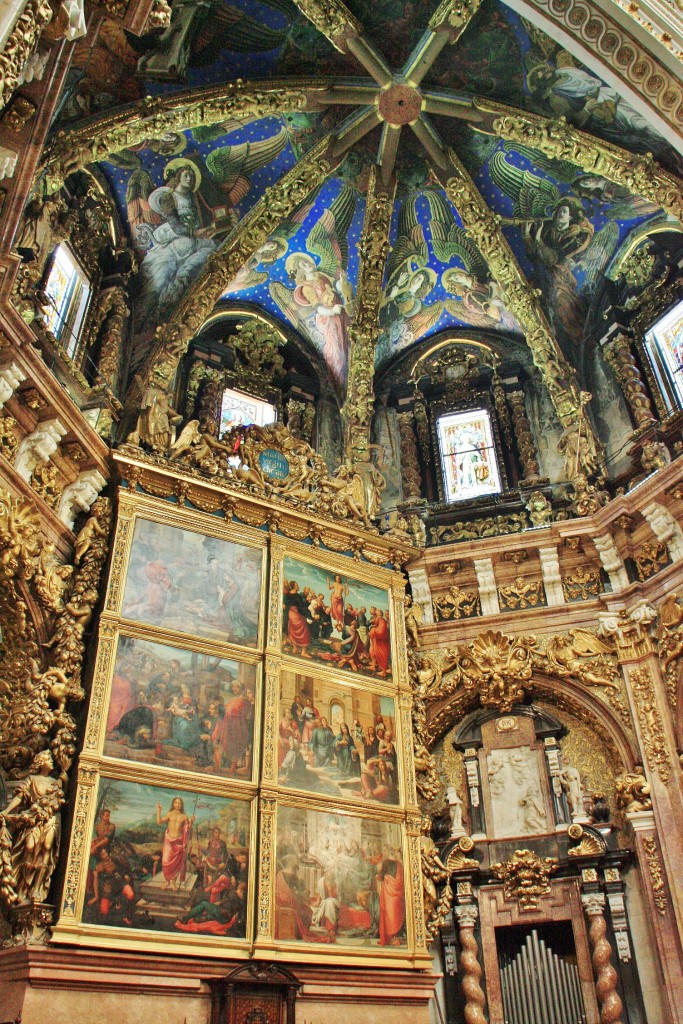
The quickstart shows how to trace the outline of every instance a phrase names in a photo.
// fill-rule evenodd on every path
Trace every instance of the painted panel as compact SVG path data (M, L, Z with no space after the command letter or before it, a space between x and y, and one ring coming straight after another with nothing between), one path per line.
M104 754L111 757L250 782L253 775L253 749L256 690L256 667L230 659L126 636L119 637L108 702Z
M324 796L362 799L372 803L395 804L399 802L395 714L395 703L392 697L353 687L339 680L323 679L314 674L282 669L280 681L280 719L278 733L278 780L280 785Z
M344 814L280 806L278 810L277 869L275 880L275 938L280 941L334 944L355 947L390 947L406 945L406 900L401 827L397 824Z
M144 519L137 519L128 566L121 614L131 620L196 636L253 647L257 646L261 582L262 552L250 547Z
M247 934L251 803L177 788L169 789L105 777L100 777L82 919L86 923L108 927L243 939Z
M385 590L286 555L284 562L283 621L281 644L283 652L362 675L372 675L385 679L391 678L392 669L388 595Z

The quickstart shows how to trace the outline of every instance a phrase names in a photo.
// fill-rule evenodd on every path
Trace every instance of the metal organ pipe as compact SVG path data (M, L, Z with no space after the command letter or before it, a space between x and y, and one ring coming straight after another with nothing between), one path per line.
M553 952L543 939L539 939L537 930L533 928L521 947L515 954L505 953L501 955L499 967L505 1024L586 1024L586 1020L577 965L568 962Z

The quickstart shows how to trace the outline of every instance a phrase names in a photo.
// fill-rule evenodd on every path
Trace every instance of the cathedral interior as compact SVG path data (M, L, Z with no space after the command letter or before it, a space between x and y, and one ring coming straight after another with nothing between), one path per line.
M324 1024L338 1013L349 1024L683 1024L683 9L677 0L10 0L0 13L0 1024L70 1024L77 1019L127 1024Z

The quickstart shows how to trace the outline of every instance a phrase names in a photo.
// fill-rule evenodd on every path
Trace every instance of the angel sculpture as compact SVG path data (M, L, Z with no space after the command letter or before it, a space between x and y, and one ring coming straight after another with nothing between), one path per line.
M380 342L384 349L398 350L410 344L436 325L443 310L442 302L424 303L436 285L436 273L428 267L429 251L423 228L417 217L417 195L404 200L399 213L397 237L387 261L386 284L380 310L380 324L384 332Z
M592 633L582 629L571 629L568 636L558 635L552 638L545 651L548 665L552 672L562 677L573 677L586 686L599 686L619 690L619 685L616 679L616 668L608 656L613 654L613 649Z
M140 272L142 284L139 308L141 320L153 316L157 321L179 300L217 246L216 239L229 233L239 220L236 208L250 191L252 173L275 159L287 144L287 132L282 129L269 138L216 148L206 157L205 168L198 158L178 157L168 161L164 170L164 184L156 187L149 172L141 166L134 171L129 180L126 198L130 223L136 245L142 252Z
M619 240L619 228L616 220L620 210L605 209L609 219L598 232L585 213L581 197L573 191L563 193L554 181L528 170L522 170L509 161L505 150L497 150L490 159L488 167L491 179L498 188L513 201L513 215L506 223L521 226L524 245L531 260L535 263L550 321L567 356L574 356L581 343L590 300ZM578 181L577 168L571 162L551 159L523 146L516 146L514 151L534 162L536 167L567 183ZM580 286L575 272L580 268L582 272L582 281Z
M350 185L344 183L339 193L310 230L306 240L306 252L291 252L285 263L286 273L295 286L292 290L277 280L270 283L269 290L274 301L293 326L311 338L322 351L327 366L336 383L342 386L346 379L348 363L348 326L353 310L353 293L347 276L348 260L348 233L356 208L356 194Z

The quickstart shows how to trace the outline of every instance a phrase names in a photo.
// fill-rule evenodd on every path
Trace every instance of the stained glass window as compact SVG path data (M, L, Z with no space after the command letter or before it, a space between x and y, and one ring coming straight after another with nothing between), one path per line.
M477 497L499 493L501 489L500 477L489 414L484 408L460 413L451 413L440 417L437 422L437 430L442 466L446 501L455 502L470 500Z
M274 423L277 419L276 410L272 404L242 392L225 388L223 395L219 432L219 436L223 435L225 431L234 426L255 424L261 426Z
M645 346L669 412L683 408L683 300L654 325L645 335Z
M74 357L78 348L79 336L91 291L90 281L66 245L62 243L56 248L44 290L48 300L48 309L46 321L46 327L62 345L70 359Z

